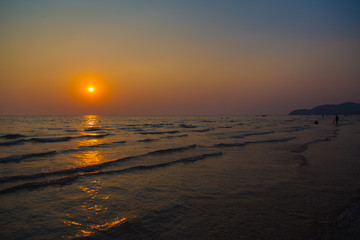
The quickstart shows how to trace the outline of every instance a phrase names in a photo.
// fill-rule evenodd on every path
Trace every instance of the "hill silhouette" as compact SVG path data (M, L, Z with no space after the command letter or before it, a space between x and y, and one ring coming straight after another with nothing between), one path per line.
M290 112L289 115L323 115L321 114L328 115L333 115L337 114L344 115L360 115L360 104L358 103L350 102L347 102L336 105L334 104L319 105L311 109L297 109Z

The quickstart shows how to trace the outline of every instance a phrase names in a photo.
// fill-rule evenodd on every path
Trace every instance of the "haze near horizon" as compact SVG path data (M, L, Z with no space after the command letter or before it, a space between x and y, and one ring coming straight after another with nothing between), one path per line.
M91 1L81 0L48 1L35 0L31 1L0 1L0 115L42 115L91 114L114 115L211 114L286 114L295 109L308 108L327 103L334 104L351 101L360 103L360 69L357 65L360 61L360 3L356 1L264 1L193 1L189 2L179 1Z

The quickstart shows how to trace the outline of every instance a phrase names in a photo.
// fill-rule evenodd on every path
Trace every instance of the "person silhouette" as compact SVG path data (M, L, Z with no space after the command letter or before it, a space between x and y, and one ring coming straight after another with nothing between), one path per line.
M335 120L336 124L338 124L339 118L338 114L337 116L336 114Z

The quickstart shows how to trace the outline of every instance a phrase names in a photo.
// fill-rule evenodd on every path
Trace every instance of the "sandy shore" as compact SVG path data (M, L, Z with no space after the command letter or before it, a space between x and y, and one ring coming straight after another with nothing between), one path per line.
M325 208L333 209L333 213L329 212L327 218L327 223L324 228L320 230L318 235L313 239L359 239L360 233L360 160L360 127L357 125L345 125L343 126L335 126L337 131L337 135L329 141L312 144L307 151L302 154L306 159L308 164L301 174L305 178L313 185L314 189L323 189L323 191L310 193L315 199L314 203L319 205L319 209Z

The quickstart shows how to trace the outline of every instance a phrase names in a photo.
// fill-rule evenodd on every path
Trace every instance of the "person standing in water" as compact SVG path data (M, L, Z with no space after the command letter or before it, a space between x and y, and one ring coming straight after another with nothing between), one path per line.
M337 114L335 118L335 123L338 124L339 118L339 116Z

